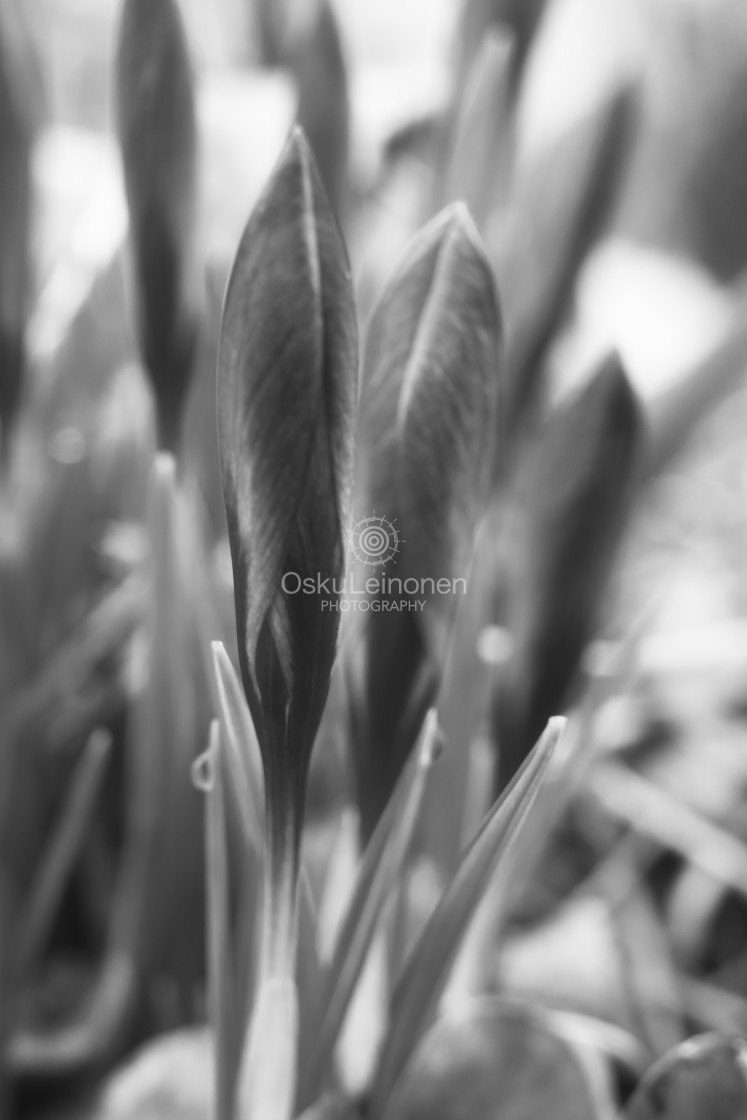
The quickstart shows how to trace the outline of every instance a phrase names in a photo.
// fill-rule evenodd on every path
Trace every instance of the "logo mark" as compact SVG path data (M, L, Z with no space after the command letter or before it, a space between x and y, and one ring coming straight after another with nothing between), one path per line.
M348 531L348 546L359 563L374 567L383 566L395 558L402 543L394 523L374 514L355 523Z

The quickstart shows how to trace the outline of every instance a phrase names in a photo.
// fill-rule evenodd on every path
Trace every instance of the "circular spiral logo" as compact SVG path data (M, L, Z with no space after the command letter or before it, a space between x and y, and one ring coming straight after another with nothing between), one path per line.
M394 559L398 552L401 543L398 532L393 522L374 514L364 518L354 524L348 532L349 546L354 556L359 562L373 567L382 566Z

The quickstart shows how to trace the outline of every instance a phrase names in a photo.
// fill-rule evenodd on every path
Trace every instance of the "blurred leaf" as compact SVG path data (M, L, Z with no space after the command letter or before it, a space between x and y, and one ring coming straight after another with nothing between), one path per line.
M168 933L193 904L202 905L201 891L194 897L204 856L199 802L190 783L190 765L204 743L209 723L209 690L191 600L194 591L187 565L187 555L194 556L198 543L184 540L186 511L181 505L175 481L175 465L172 456L162 452L156 459L149 486L148 528L151 545L147 649L141 651L147 676L142 684L129 729L129 786L127 796L127 845L123 856L122 879L113 917L113 935L122 953L133 954L143 968L163 963L166 952L172 967L182 964L181 953L190 951L190 939L182 936L179 955L168 942Z
M594 1078L574 1047L555 1028L553 1018L527 1006L488 999L466 1003L462 1009L438 1020L419 1045L394 1090L389 1104L382 1114L385 1120L512 1120L531 1120L552 1116L554 1120L613 1120L615 1113L609 1092L600 1078Z
M231 1066L231 1055L236 1060L239 1052L232 1045L235 1028L234 1005L235 997L230 924L230 891L227 838L227 823L224 796L223 755L218 721L212 721L206 763L210 769L206 800L206 844L208 987L214 1050L215 1120L231 1120L233 1112L233 1096L238 1065Z
M518 168L513 182L517 227L497 250L496 273L505 296L509 351L509 436L514 436L533 402L548 347L570 305L578 270L608 221L617 200L629 156L638 109L638 89L628 82L619 84L590 115L534 160Z
M505 593L507 625L512 641L512 657L495 696L493 716L494 732L500 754L500 782L508 782L549 717L566 708L584 647L592 636L627 514L642 431L640 410L618 358L612 354L578 393L551 414L530 451L519 475L504 531L508 555Z
M111 734L100 730L93 733L86 744L69 780L60 811L18 920L14 966L20 976L26 976L43 951L69 876L86 838L106 770L111 748Z
M741 1120L747 1113L747 1044L743 1038L712 1034L694 1037L681 1044L658 1061L647 1073L625 1112L626 1120L734 1120Z
M653 400L649 408L650 438L641 473L641 482L655 481L687 446L694 432L705 418L742 383L747 372L747 277L743 276L735 287L732 324L709 355L684 372L675 385L666 390Z
M18 689L0 719L0 727L10 738L26 727L42 727L63 699L79 690L85 681L95 675L96 666L124 644L137 626L142 610L145 596L142 578L138 575L125 580L101 600L69 639L46 660L38 676L24 687Z
M546 775L564 726L563 719L554 719L514 780L486 818L480 831L465 854L459 867L413 951L394 993L389 1029L382 1049L371 1095L371 1115L375 1120L384 1114L386 1104L438 1001L460 943L491 880L505 859L532 807Z
M371 610L360 614L350 681L353 737L364 836L369 836L402 769L438 684L460 588L444 595L436 586L439 579L461 579L464 586L491 448L500 378L501 329L493 277L471 220L462 205L452 206L420 232L385 288L372 315L366 339L361 404L361 446L357 516L383 515L386 534L398 533L396 571L385 569L383 579L402 581L372 594ZM413 579L423 592L402 594L407 579Z
M298 1020L298 997L294 980L267 974L259 986L253 1011L239 1091L239 1114L249 1120L289 1120L292 1115L296 1083Z
M513 136L509 95L509 75L513 52L513 42L500 27L487 33L475 58L460 105L450 142L446 166L436 177L436 210L453 201L461 200L467 205L482 236L487 236L489 219L504 200L508 184Z
M596 800L607 812L631 825L639 832L656 840L664 847L671 848L712 877L727 885L743 898L747 898L747 845L736 836L722 828L626 766L612 761L595 768L590 778L590 787Z
M30 241L33 199L32 184L32 151L39 111L39 90L35 88L38 75L29 34L24 21L26 13L19 4L4 3L0 9L0 455L7 456L7 440L20 400L24 361L24 338L30 286Z
M117 128L122 151L135 275L135 305L140 347L156 396L160 446L174 452L178 443L184 404L195 360L201 292L201 278L196 243L196 127L191 74L184 29L176 0L125 0L116 59Z
M510 34L515 44L511 66L511 93L515 94L520 81L524 66L548 0L463 0L460 25L457 36L460 51L458 60L456 83L458 89L463 89L475 60L487 37L497 28Z
M400 780L367 848L356 878L355 888L336 941L333 956L327 968L320 1000L320 1021L301 1083L301 1103L314 1099L319 1090L352 996L364 965L372 939L391 891L403 872L418 822L430 770L440 746L440 735L435 711L426 717L419 748Z
M349 197L348 179L350 114L347 69L339 24L330 0L312 0L307 4L298 6L288 48L291 69L297 89L297 121L307 138L333 211L341 222L345 219Z

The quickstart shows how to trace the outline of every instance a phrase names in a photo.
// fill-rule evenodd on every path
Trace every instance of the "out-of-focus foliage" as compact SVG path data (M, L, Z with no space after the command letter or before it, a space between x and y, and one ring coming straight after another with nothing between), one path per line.
M747 668L742 377L747 363L740 144L747 33L741 0L624 3L566 0L363 5L337 0L250 2L9 0L0 7L0 1043L0 1112L11 1119L193 1117L336 1120L418 1117L735 1117L744 1114L747 903L744 725ZM38 113L38 72L50 92L48 119Z

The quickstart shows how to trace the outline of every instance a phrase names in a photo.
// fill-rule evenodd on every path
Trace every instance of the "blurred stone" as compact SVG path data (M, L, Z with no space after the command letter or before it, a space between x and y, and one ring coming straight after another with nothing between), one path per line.
M213 1113L213 1060L211 1035L204 1029L198 1028L173 1033L159 1038L139 1051L128 1063L110 1077L93 1107L81 1120L209 1120Z

